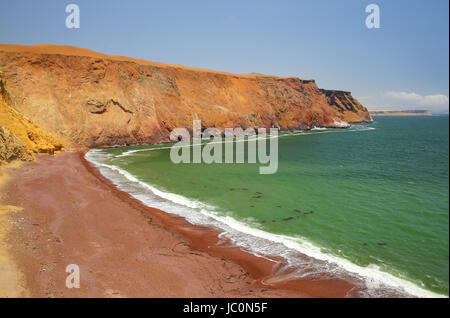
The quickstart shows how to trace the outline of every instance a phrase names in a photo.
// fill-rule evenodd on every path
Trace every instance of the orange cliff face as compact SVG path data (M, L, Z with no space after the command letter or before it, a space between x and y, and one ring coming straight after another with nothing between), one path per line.
M216 127L222 129L228 127L279 127L283 130L294 129L307 129L316 126L332 127L336 122L345 121L352 122L371 121L368 111L347 92L343 99L318 88L314 80L302 80L298 78L285 78L255 74L240 75L151 62L136 59L106 55L74 47L46 45L30 46L0 45L0 70L4 72L5 86L16 109L49 132L59 137L67 147L93 147L107 145L148 143L168 140L169 132L176 127L192 127L192 120L201 119L203 127Z

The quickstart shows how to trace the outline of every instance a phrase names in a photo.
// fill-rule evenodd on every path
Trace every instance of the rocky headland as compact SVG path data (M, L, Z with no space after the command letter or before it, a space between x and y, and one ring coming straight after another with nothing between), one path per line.
M7 161L12 158L29 159L33 153L52 153L63 148L82 149L102 146L151 143L169 140L169 132L176 127L191 127L194 119L201 119L203 127L216 127L220 129L231 127L278 127L282 130L307 129L314 127L342 127L343 122L365 122L371 120L368 110L347 92L319 89L314 80L253 74L235 74L146 61L125 57L111 56L71 46L41 45L28 46L0 44L1 98L0 117L1 159Z

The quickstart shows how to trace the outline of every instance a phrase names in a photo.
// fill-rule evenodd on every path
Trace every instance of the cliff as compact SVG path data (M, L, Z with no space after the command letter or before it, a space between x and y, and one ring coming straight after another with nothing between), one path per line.
M331 127L342 121L357 122L371 120L367 110L348 93L340 93L318 89L314 80L304 80L292 77L286 78L256 74L234 74L145 61L136 59L106 55L83 49L66 46L42 45L32 46L0 45L0 69L4 74L6 88L17 111L29 118L45 130L59 137L65 145L72 147L93 147L106 145L148 143L168 140L168 133L175 127L191 127L193 119L201 119L203 127L279 127L283 130L294 129L307 129L316 126Z
M32 160L34 153L48 153L52 154L58 151L62 150L62 143L55 137L37 125L32 121L24 116L15 109L12 101L5 87L2 73L0 70L0 165L4 162L8 162L15 159L26 160Z
M321 92L326 96L328 103L338 111L338 116L342 119L348 122L368 122L372 121L369 113L367 109L358 102L348 91L332 90L321 89Z

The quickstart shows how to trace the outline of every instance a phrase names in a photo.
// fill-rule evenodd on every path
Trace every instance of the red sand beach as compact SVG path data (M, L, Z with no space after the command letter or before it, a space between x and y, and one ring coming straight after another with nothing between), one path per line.
M15 212L8 213L8 233L5 240L6 250L14 264L15 269L1 274L14 276L15 281L20 280L20 293L11 295L38 297L336 297L355 296L353 286L346 281L336 279L284 281L269 285L262 283L273 277L280 263L255 256L223 242L219 244L218 231L211 228L193 226L183 219L144 205L118 189L101 175L79 152L67 152L56 156L39 155L34 162L26 163L17 168L6 168L7 179L1 186L1 204L19 207ZM65 270L68 264L77 264L80 269L81 285L79 289L66 289L65 282L68 274ZM281 281L275 277L268 281Z

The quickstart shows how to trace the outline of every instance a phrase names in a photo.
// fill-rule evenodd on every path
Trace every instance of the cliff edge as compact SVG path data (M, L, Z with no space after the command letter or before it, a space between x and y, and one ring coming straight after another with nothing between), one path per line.
M317 126L328 127L338 126L342 122L352 122L371 121L366 109L347 92L341 93L319 89L314 80L307 80L291 77L287 78L257 74L234 74L145 61L126 57L111 56L75 47L48 45L26 46L0 44L0 70L4 72L5 87L16 110L62 141L64 145L77 148L86 148L108 145L148 143L168 140L169 132L176 127L191 127L193 119L201 119L203 127L216 127L222 129L228 127L278 127L282 130L307 129Z

